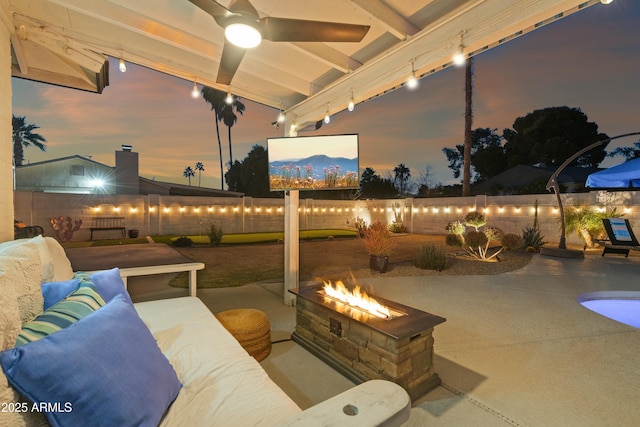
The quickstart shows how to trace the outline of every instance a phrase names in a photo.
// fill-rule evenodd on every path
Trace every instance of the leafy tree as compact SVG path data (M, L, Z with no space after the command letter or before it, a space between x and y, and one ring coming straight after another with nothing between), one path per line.
M12 117L12 129L13 153L14 165L19 166L23 164L24 158L24 147L34 146L38 148L42 151L46 151L46 145L43 143L47 140L39 134L32 132L40 127L33 124L26 124L26 117L18 117L14 115Z
M392 179L383 178L376 174L376 172L368 166L363 172L360 182L361 197L366 198L393 198L397 196L397 190Z
M214 111L215 117L217 139L219 150L220 173L221 179L221 189L224 190L224 180L222 179L224 175L223 166L221 141L218 120L219 122L219 117L226 103L225 104L226 93L222 91L206 86L204 86L201 92L204 99L211 106L211 110Z
M607 135L599 133L597 123L589 122L587 116L580 109L563 106L559 107L549 107L531 112L525 116L517 118L514 122L513 129L504 129L503 136L506 141L504 148L508 159L508 168L520 164L530 165L540 163L550 166L559 166L568 158L581 149L607 137ZM587 152L575 160L574 165L596 167L606 156L605 147L602 146Z
M242 192L251 197L277 197L279 193L270 192L269 188L268 169L268 154L266 148L257 143L242 161L235 161L224 176L230 191Z
M198 185L200 188L201 184L201 173L205 171L204 166L202 162L196 162L195 166L195 170L199 171L198 172Z
M640 157L640 140L635 142L632 147L618 147L606 155L612 157L619 155L623 156L627 160L629 160Z
M406 194L408 187L408 183L411 176L410 169L401 163L394 168L394 183L396 187L401 195Z
M483 128L477 128L471 132L471 151L470 158L472 169L471 183L475 183L483 181L507 169L507 161L502 144L502 137L496 133L497 129ZM455 179L460 177L461 171L463 165L464 149L464 145L456 145L456 148L443 148L443 152L449 162L448 167L453 170Z
M231 129L236 122L238 118L235 112L239 113L241 115L244 113L246 106L241 102L239 97L233 97L233 100L231 104L225 102L223 107L218 116L218 120L221 120L228 128L229 160L230 165L233 163L232 148Z
M187 178L188 178L189 185L191 185L191 177L195 176L195 173L191 166L187 166L183 172L183 176Z

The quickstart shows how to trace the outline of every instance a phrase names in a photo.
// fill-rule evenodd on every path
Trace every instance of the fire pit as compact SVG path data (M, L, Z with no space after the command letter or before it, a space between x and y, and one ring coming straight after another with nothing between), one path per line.
M343 294L348 291L340 281L335 286L330 283L318 284L291 290L296 296L296 328L292 335L293 340L354 382L359 383L372 379L385 379L396 383L404 388L413 401L440 384L440 379L433 369L433 328L447 319L381 298L368 296L357 287L348 296ZM368 312L369 306L374 307Z

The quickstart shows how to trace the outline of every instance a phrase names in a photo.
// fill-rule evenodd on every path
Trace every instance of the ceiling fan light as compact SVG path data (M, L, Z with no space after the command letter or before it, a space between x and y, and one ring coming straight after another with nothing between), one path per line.
M225 29L225 38L231 43L242 48L253 48L257 46L261 43L262 37L258 30L250 25L239 22L238 22L227 25Z
M614 1L612 0L601 0L601 3L606 5L611 3Z

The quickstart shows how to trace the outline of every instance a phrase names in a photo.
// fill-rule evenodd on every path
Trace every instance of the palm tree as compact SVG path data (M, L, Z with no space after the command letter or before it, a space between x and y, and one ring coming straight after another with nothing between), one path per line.
M216 131L219 150L220 167L221 189L224 190L224 178L222 154L221 142L218 121L223 108L227 105L225 101L226 93L224 92L210 87L204 86L202 90L202 95L205 101L206 102L211 105L211 109L215 114Z
M202 162L197 162L195 165L195 170L199 171L198 172L198 178L199 176L198 185L200 188L201 184L201 173L205 171L204 166Z
M228 133L229 153L230 159L229 164L232 165L233 163L232 149L231 136L231 127L236 123L238 118L234 112L234 110L241 115L245 112L245 105L241 102L239 97L234 97L232 103L230 104L225 103L225 104L218 118L220 120L228 127Z
M189 185L191 185L191 177L195 176L195 173L191 166L187 166L184 171L183 174L184 177L188 178Z
M411 176L410 169L401 163L394 168L394 180L396 183L398 190L401 195L404 194L407 188L407 184L410 177Z
M15 114L12 118L12 125L13 131L12 135L13 145L13 153L14 165L18 166L22 165L24 158L24 154L23 147L28 147L32 145L38 148L42 151L46 151L46 145L43 143L47 140L39 134L31 132L40 127L38 126L26 123L26 117L16 117Z
M470 196L471 162L472 138L472 133L473 111L472 107L473 85L473 58L471 57L466 60L465 69L465 119L464 140L463 163L463 172L462 195L464 197Z

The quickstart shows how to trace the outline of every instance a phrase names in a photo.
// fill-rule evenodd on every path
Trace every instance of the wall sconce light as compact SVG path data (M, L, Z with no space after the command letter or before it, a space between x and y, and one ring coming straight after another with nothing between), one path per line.
M180 207L179 210L180 212L184 212L185 211L185 207Z
M166 207L162 210L166 213L169 213L170 212L170 208L169 207Z
M133 213L137 212L137 208L133 207L131 207L130 210L131 213Z

